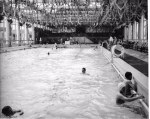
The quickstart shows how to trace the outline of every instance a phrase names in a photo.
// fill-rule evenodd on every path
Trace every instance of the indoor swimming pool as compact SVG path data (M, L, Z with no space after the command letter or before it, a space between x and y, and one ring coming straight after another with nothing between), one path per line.
M116 101L117 87L118 83L122 81L116 72L111 65L107 60L101 53L100 49L86 48L62 48L58 49L44 48L39 48L35 49L23 50L12 52L0 54L1 62L1 73L0 77L1 93L0 97L1 101L1 108L8 105L15 109L20 109L25 113L21 116L17 116L17 118L38 119L145 119L142 112L141 106L138 101L129 103L124 106L124 107L116 105ZM82 74L82 69L84 66L86 69L86 74ZM48 56L48 52L50 53Z

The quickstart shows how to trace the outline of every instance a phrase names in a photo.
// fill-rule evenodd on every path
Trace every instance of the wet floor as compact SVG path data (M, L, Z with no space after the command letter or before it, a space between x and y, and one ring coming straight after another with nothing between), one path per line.
M100 50L93 50L93 48L87 48L57 49L53 50L49 48L41 48L37 49L32 49L23 51L19 51L1 54L1 73L0 77L1 81L1 108L6 105L9 105L16 109L21 109L24 111L24 115L17 118L40 119L142 119L144 118L142 114L140 104L139 106L138 102L127 104L126 107L117 106L115 102L117 91L117 85L121 80L111 65L106 59L100 52ZM83 67L85 67L87 71L86 75L81 73ZM47 54L49 51L49 55Z

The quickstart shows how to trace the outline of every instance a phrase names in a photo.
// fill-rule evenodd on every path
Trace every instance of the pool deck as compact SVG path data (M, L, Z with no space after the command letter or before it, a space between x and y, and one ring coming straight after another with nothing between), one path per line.
M126 49L126 54L127 54L125 58L125 61L129 64L135 68L139 71L141 72L148 77L148 54L146 53L144 53L130 49Z
M141 60L147 63L148 63L148 54L146 53L141 52L130 49L125 49L125 53L136 58Z
M0 48L0 53L5 53L13 51L24 50L26 49L37 48L40 46L38 45L32 45L32 47L31 47L28 45L24 46L21 46L9 47Z

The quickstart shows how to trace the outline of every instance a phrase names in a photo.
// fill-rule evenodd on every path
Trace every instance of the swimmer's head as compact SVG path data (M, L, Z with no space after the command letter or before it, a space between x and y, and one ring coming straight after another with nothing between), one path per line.
M86 72L86 68L82 68L82 73L85 74Z
M14 113L11 107L10 106L6 106L2 109L2 113L6 116L12 117L10 116L14 115Z
M125 76L127 80L131 80L132 78L132 73L131 72L127 72L126 71Z

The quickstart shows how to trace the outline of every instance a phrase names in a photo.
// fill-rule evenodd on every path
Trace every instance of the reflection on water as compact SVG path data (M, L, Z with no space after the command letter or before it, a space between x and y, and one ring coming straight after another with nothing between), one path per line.
M118 76L114 70L108 62L102 55L99 50L94 50L89 48L83 49L60 49L54 50L41 48L39 49L34 49L30 50L13 52L4 54L1 54L1 106L9 105L16 109L22 109L24 112L23 118L34 119L143 119L144 117L140 114L135 113L131 108L117 106L115 103L115 99L117 91L117 84L120 80ZM81 73L84 66L87 70L87 75ZM50 55L46 54L50 51Z

